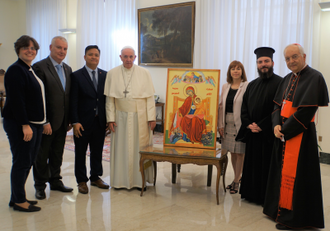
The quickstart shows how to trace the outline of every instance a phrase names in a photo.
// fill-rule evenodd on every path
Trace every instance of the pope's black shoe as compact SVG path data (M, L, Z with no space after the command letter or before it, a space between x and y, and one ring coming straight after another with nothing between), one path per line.
M39 202L38 201L34 201L26 200L29 204L34 205L35 205ZM12 207L16 204L14 202L10 201L9 203L9 207Z
M53 190L64 192L72 192L73 190L74 189L66 186L61 182L60 184L56 185L50 185L50 189Z
M14 204L13 207L14 210L25 212L33 212L40 211L41 209L40 207L32 205L31 203L28 208L28 209L22 207L17 205L18 204Z
M40 200L42 200L46 198L46 195L44 190L42 189L37 189L35 195L36 198Z

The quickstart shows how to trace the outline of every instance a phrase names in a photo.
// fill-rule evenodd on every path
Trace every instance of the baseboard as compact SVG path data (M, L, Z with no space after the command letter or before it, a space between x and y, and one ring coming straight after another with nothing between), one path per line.
M320 163L326 164L330 164L330 153L320 152L320 156L319 160L320 158Z

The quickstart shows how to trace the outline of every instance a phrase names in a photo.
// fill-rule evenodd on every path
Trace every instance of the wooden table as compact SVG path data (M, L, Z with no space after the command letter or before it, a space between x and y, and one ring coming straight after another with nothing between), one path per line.
M140 151L140 170L142 177L142 189L145 188L144 164L145 160L150 160L156 162L170 162L173 164L187 164L189 163L199 165L215 165L217 168L216 191L216 197L217 203L219 206L219 184L221 173L223 171L223 184L224 190L226 193L225 182L225 175L228 162L227 154L221 155L221 150L195 149L197 148L167 147L158 148L156 147L150 146ZM154 184L155 186L157 173L157 169L155 166ZM173 178L174 175L173 170L173 166L172 168L172 183L176 181ZM143 194L143 189L140 195L141 197ZM174 167L175 175L176 173L175 167ZM208 172L210 175L210 167Z

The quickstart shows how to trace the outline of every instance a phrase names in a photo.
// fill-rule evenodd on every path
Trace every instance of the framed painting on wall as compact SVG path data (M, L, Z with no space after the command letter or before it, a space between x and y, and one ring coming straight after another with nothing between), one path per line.
M181 69L169 68L167 78L167 87L166 104L164 138L164 146L173 146L190 147L216 149L217 120L218 116L219 87L220 75L220 70L210 69Z
M174 4L162 6L138 9L138 23L139 27L138 34L138 47L139 45L138 61L139 65L158 66L168 66L193 67L194 30L195 24L195 2L185 2L187 3Z

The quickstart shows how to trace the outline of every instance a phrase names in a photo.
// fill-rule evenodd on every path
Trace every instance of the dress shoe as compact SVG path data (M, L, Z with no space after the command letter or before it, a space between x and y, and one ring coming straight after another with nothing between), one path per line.
M50 185L50 188L51 190L55 190L63 192L72 192L73 190L74 189L66 186L62 183L63 184L55 185Z
M92 187L93 186L96 186L103 189L109 189L109 185L102 180L103 179L99 179L96 181L91 182Z
M34 201L26 200L29 204L34 205L35 205L39 202L38 201ZM10 201L9 203L9 207L12 207L16 204L14 202Z
M80 182L78 185L78 191L83 194L87 194L88 192L88 188L86 184L86 182Z
M31 204L29 205L28 209L22 207L17 205L18 204L14 204L13 209L18 211L27 212L33 212L40 211L41 209L41 208Z
M276 224L276 228L279 230L292 230L292 228L286 226L281 224Z
M47 198L46 197L45 191L43 190L36 190L35 197L40 200Z

